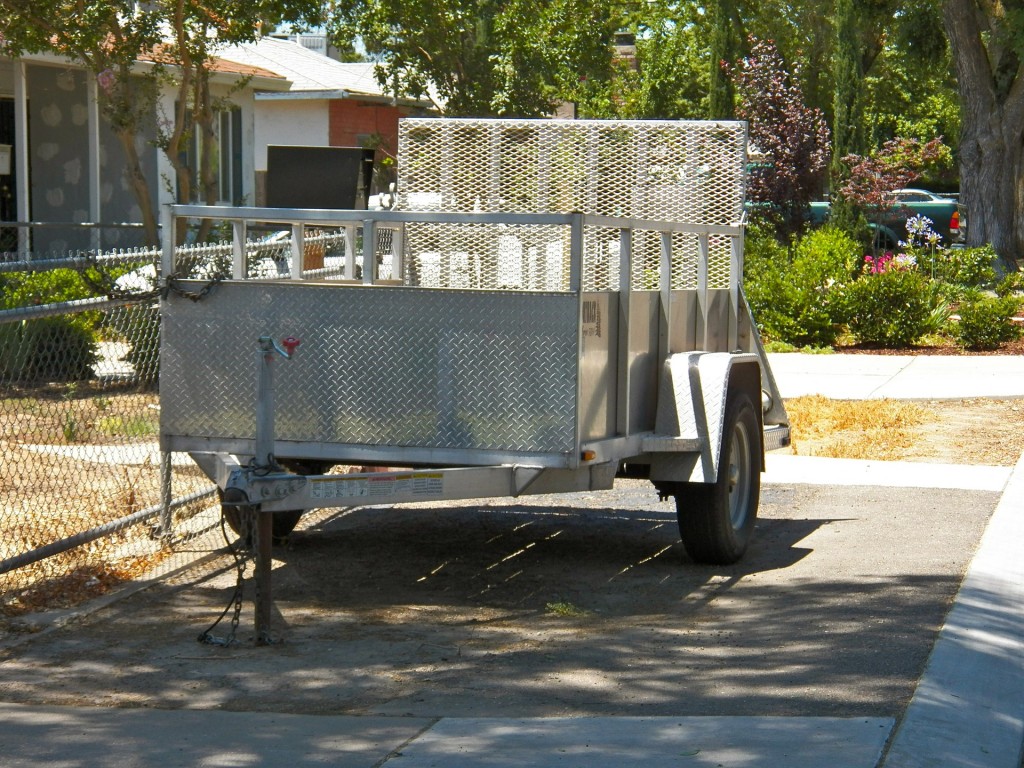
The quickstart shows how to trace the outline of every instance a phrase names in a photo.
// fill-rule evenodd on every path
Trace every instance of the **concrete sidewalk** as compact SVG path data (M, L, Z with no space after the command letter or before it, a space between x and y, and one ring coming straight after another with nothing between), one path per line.
M410 768L520 768L524 766L580 768L759 766L777 768L868 768L875 765L893 725L892 718L873 718L629 717L504 719L498 718L446 718L442 719L322 716L182 710L125 710L0 704L0 763L6 768L50 766L93 768L182 768L242 766L249 768L313 768L376 768L385 764Z
M905 399L963 399L979 397L1024 397L1024 356L998 355L957 356L840 354L813 355L794 353L774 353L768 355L770 366L783 397L790 398L804 395L819 394L836 399L861 399L882 398Z

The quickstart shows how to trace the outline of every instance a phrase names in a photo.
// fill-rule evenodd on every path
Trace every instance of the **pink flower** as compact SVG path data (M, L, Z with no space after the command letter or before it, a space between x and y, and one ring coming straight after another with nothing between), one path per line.
M113 70L108 68L97 74L97 82L100 88L109 94L116 82L116 76Z

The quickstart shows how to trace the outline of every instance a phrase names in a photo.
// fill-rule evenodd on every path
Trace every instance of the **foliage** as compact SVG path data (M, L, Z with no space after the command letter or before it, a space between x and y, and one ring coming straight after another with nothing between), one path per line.
M0 374L4 379L17 382L42 381L74 381L89 378L92 374L91 366L98 360L95 333L86 324L75 318L57 317L0 325Z
M709 35L710 47L709 88L709 99L707 115L710 119L728 119L733 116L735 96L731 81L727 74L728 62L735 60L738 43L735 39L733 21L735 6L733 0L719 0L710 4L709 14L711 30Z
M978 246L990 241L1000 256L1008 262L1024 257L1024 233L1018 223L1024 218L1024 186L1021 182L1024 159L1024 33L1024 14L1018 2L979 3L974 0L945 0L942 4L944 21L957 77L962 119L959 147L961 197L970 225L967 234L967 245Z
M377 78L392 94L435 98L443 113L454 116L540 116L550 113L561 96L574 91L580 81L609 79L610 45L615 26L608 3L589 3L582 0L558 0L541 4L527 0L332 0L328 5L328 28L331 38L342 43L361 38L369 54L378 60Z
M781 232L796 232L806 221L810 201L820 190L828 163L830 135L822 113L806 106L797 73L791 76L774 43L765 41L753 42L751 54L736 65L731 74L740 102L736 116L749 121L750 142L765 156L765 160L752 167L749 178L748 195L753 202L766 202L781 215Z
M636 64L626 61L616 62L616 76L609 83L611 90L609 101L615 107L608 116L636 119L695 119L707 116L710 87L705 45L707 23L695 5L660 3L647 3L630 18L636 31ZM586 104L580 103L580 113L590 117Z
M185 144L198 130L203 142L203 158L216 157L215 126L217 100L209 88L218 45L255 40L263 24L319 18L321 7L317 0L254 0L245 3L223 0L194 4L170 0L141 3L125 0L68 4L62 0L0 0L0 24L5 54L15 58L26 53L52 52L86 68L96 79L100 108L126 156L125 180L137 199L150 243L158 243L155 207L140 160L139 147L148 137L146 133L160 103L160 86L172 83L176 90L175 113L160 130L159 142L175 172L179 199L191 201L191 179L196 174L212 189L212 165L195 174L186 164ZM137 64L143 60L152 66L144 71Z
M1010 296L1020 292L1024 292L1024 273L1020 272L1012 272L1004 276L995 287L996 294L999 296Z
M24 321L0 325L0 374L16 381L69 381L89 378L92 374L91 367L97 359L97 326L101 317L99 312L82 312L73 315ZM0 277L0 308L11 309L78 300L90 297L93 293L75 269L57 269L34 273L13 273Z
M836 35L832 69L834 78L833 105L833 138L832 169L833 183L844 177L844 159L850 154L861 149L864 139L863 113L864 109L864 61L860 54L858 17L853 0L835 0L834 13Z
M849 177L839 190L840 194L849 201L863 208L881 212L891 211L895 208L892 193L913 183L919 176L922 168L939 160L942 154L950 152L939 138L923 143L915 139L898 138L886 142L881 149L867 156L849 155L845 160L850 169Z
M883 259L883 265L873 264L866 273L845 288L844 297L848 330L858 343L888 348L909 347L927 333L933 331L944 316L945 312L928 279L911 265Z
M997 349L1002 343L1018 339L1022 334L1022 328L1011 320L1020 308L1020 300L1012 296L998 297L976 296L974 299L961 304L958 310L959 320L954 327L955 338L960 346L974 350L984 350Z
M936 278L945 284L964 289L989 286L993 284L996 276L993 266L998 258L991 244L983 247L944 249L936 260Z
M843 331L844 309L840 287L851 280L851 266L857 254L857 245L847 235L833 228L826 227L810 233L796 243L791 252L779 245L770 237L756 237L746 253L744 282L745 290L753 314L762 332L771 340L799 346L832 346Z
M836 196L842 204L851 206L854 212L878 225L898 210L899 202L892 196L895 191L906 187L919 178L923 169L948 157L950 151L939 137L924 143L915 139L897 138L885 142L881 149L867 156L849 155L843 159L848 171L848 178L838 187Z

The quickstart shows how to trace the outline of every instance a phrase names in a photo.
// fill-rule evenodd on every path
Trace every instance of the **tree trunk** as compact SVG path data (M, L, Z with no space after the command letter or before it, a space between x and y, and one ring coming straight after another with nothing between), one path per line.
M958 79L962 119L959 161L961 180L961 202L967 213L967 244L974 247L990 243L1011 268L1024 254L1024 102L1024 70L1013 51L987 48L981 22L986 20L991 28L1000 21L984 17L973 0L946 0L943 9L945 27L949 37ZM986 37L991 45L1000 35L990 34Z
M116 131L116 135L123 149L126 159L125 177L140 208L147 244L151 246L159 246L160 240L157 219L155 213L154 204L146 178L142 168L135 141L136 135L133 131Z

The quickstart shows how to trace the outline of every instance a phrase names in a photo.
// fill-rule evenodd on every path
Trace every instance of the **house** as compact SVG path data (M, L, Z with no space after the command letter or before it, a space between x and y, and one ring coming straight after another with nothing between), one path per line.
M375 78L373 62L345 63L334 60L300 42L266 37L257 42L233 46L217 51L221 59L272 72L290 81L288 90L257 89L254 94L256 206L266 202L266 177L268 166L267 146L356 147L374 149L377 153L375 165L379 172L376 187L384 191L389 183L387 158L394 158L397 151L398 120L405 116L426 114L435 107L428 99L395 98L386 94Z
M142 244L144 237L138 226L143 215L123 174L124 152L98 109L98 76L55 54L32 54L16 59L0 56L0 252L58 256L73 250L126 247ZM213 93L226 99L218 121L219 202L227 204L259 204L263 203L269 145L371 147L383 158L396 152L397 120L405 114L422 114L429 102L388 98L373 77L373 64L342 64L294 42L271 39L218 51L211 82ZM137 144L152 197L160 205L176 201L173 167L156 145L158 125L175 111L175 89L166 86L149 128L140 135ZM1 222L21 222L20 226L3 227ZM139 61L140 72L151 64Z
M65 58L47 54L32 54L15 59L0 56L0 144L9 145L10 162L0 180L0 221L21 222L19 227L0 227L0 252L32 253L36 256L61 255L74 250L139 246L145 237L138 226L143 217L124 175L124 152L98 109L98 76ZM226 61L215 64L211 85L214 93L230 97L233 107L223 112L218 124L221 142L221 199L228 203L255 198L252 161L254 94L257 89L265 92L288 89L290 82L274 72ZM173 115L175 94L169 86L162 93L150 126L139 136L137 146L152 198L160 204L174 202L174 191L163 181L174 177L170 163L156 145L157 127L162 115ZM140 71L151 65L140 60Z

